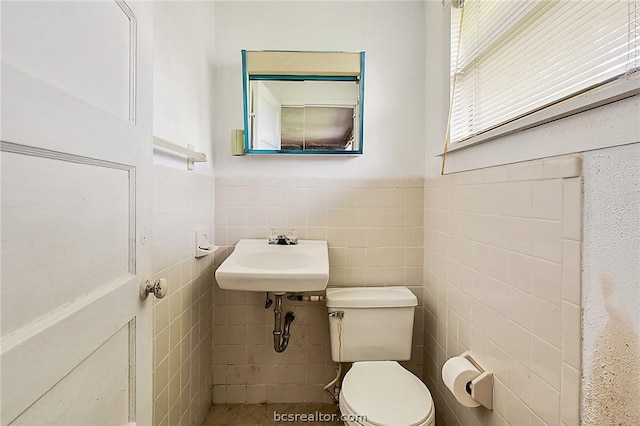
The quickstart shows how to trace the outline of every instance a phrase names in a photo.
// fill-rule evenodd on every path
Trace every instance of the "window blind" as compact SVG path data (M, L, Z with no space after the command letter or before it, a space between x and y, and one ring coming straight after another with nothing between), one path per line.
M640 66L640 6L638 0L511 0L465 0L462 7L452 10L451 41L451 72L456 81L453 88L450 130L450 142L460 142L607 82L635 72Z

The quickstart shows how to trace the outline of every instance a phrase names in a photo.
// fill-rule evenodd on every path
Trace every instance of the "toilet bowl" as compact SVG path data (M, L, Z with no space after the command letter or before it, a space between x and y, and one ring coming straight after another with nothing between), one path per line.
M376 426L389 426L393 425L414 426L433 426L435 417L432 398L428 389L418 378L395 361L356 361L344 377L340 394L339 404L341 412L345 416L345 424L349 425Z

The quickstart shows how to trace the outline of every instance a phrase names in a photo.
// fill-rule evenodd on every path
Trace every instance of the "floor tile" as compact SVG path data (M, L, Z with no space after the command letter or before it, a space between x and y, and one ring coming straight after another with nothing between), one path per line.
M223 425L246 426L289 424L319 425L330 426L344 425L340 420L330 421L328 416L332 415L339 416L338 406L332 404L310 403L274 403L272 404L216 404L209 410L203 425L210 426ZM306 416L307 421L290 421L296 414ZM287 416L287 420L276 421L279 416ZM308 421L315 418L322 421Z

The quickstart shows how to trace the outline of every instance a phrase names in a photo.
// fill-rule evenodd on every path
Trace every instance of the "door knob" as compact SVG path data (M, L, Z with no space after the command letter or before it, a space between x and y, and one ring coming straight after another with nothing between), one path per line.
M166 294L168 289L168 283L165 278L161 278L153 282L149 279L145 279L140 288L140 298L144 301L151 292L155 297L159 299L163 298Z

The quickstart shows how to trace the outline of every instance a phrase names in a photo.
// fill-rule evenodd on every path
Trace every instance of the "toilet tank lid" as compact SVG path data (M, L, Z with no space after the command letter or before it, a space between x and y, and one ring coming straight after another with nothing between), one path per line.
M338 288L326 288L326 303L327 307L343 308L359 308L382 307L413 307L417 306L417 298L407 287L399 286L394 287Z

